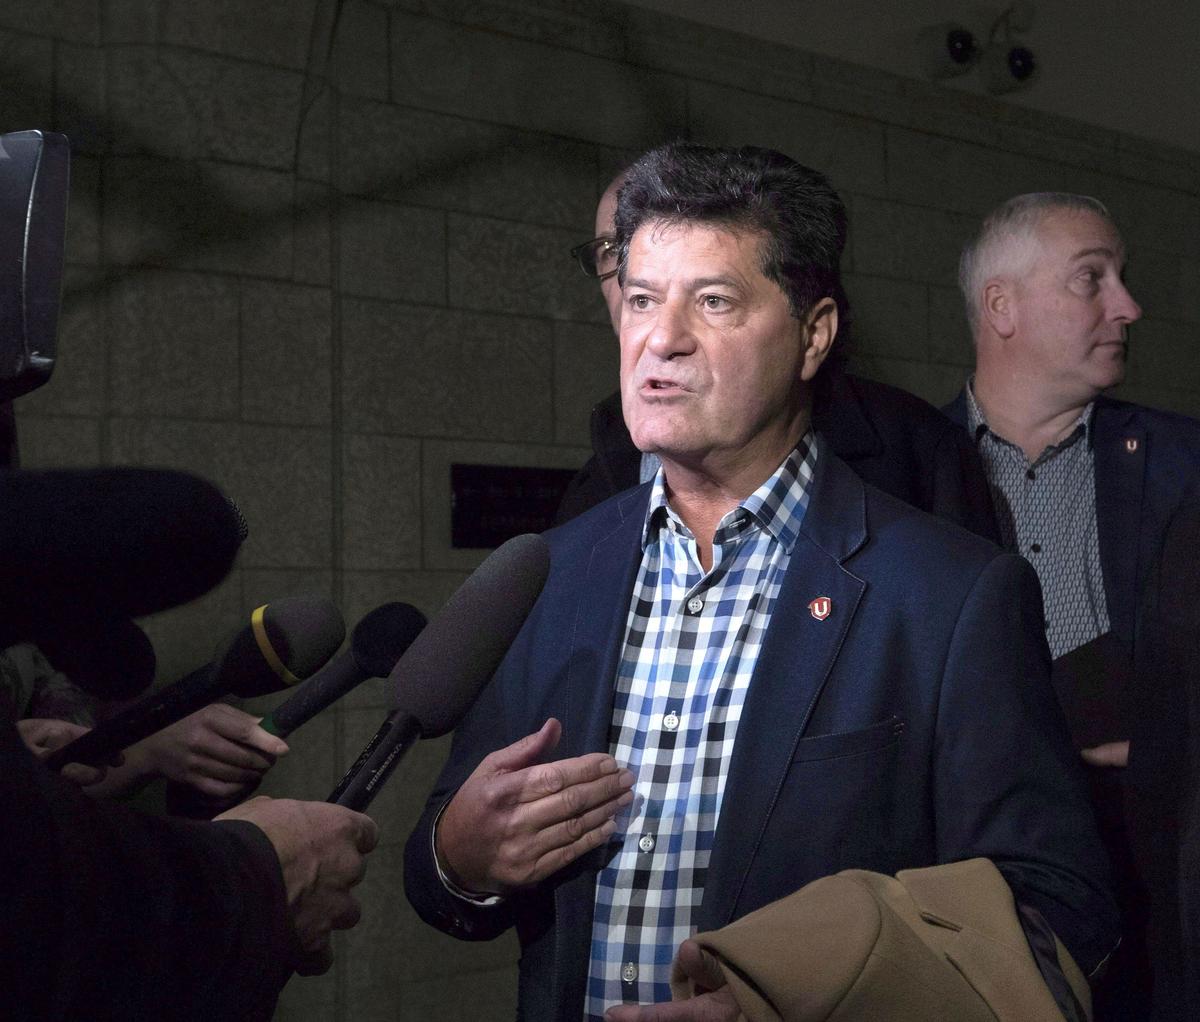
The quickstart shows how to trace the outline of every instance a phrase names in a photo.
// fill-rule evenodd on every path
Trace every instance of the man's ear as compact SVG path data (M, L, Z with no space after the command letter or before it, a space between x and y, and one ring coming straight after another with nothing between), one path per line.
M993 332L1005 339L1011 337L1015 330L1014 306L1012 288L1012 282L1004 278L996 278L986 282L983 291L981 307L981 319L988 324Z
M804 346L804 352L800 375L802 380L807 382L812 380L832 348L838 327L838 312L836 302L827 296L816 303L802 322L801 327L801 339Z

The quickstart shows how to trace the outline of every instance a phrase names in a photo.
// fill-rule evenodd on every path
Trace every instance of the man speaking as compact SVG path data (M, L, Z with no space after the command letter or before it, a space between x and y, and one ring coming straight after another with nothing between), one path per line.
M519 1001L529 1019L636 1019L670 997L670 965L680 943L696 931L721 927L822 877L850 868L883 873L981 857L993 862L1019 904L1044 922L1085 972L1095 967L1115 942L1115 914L1087 800L1050 687L1037 578L1024 561L862 483L810 429L811 384L837 333L838 266L846 234L845 207L823 176L767 149L714 150L680 143L653 150L633 165L619 197L621 402L633 442L662 459L658 475L546 535L553 555L550 579L525 627L464 725L407 850L405 888L423 919L465 939L488 939L515 924L522 944ZM672 1018L736 1018L738 1008L724 989L677 1006Z

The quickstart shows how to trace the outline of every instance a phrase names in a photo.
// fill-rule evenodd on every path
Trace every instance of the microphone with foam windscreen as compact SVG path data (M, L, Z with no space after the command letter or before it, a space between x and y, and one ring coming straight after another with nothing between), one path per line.
M153 683L156 666L155 652L145 632L130 619L74 619L69 634L57 628L35 637L35 643L53 667L64 674L79 688L100 700L123 701L138 697Z
M303 724L368 678L382 678L388 675L425 626L427 620L420 611L406 603L393 602L382 605L364 616L352 631L348 648L340 653L304 682L283 702L262 719L260 726L269 733L285 738Z
M394 690L393 710L327 800L363 812L416 738L440 737L457 726L503 659L540 594L549 572L549 549L540 536L530 534L514 537L493 552L454 594L395 665L388 679Z
M134 468L107 469L0 472L0 646L36 637L51 623L84 618L135 618L179 605L207 593L228 575L242 539L240 517L221 490L199 477L180 471Z
M96 764L108 761L114 754L228 694L251 697L272 693L307 678L327 662L344 640L345 629L340 613L328 598L312 596L283 599L259 608L252 613L250 622L236 632L213 661L175 683L154 692L51 755L45 762L54 770L72 762Z

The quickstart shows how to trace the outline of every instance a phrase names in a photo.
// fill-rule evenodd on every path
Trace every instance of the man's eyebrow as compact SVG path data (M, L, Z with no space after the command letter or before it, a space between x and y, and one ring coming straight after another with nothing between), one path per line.
M1116 252L1108 247L1101 246L1086 249L1078 251L1071 257L1072 261L1092 256L1098 255L1110 258L1116 260L1118 257Z

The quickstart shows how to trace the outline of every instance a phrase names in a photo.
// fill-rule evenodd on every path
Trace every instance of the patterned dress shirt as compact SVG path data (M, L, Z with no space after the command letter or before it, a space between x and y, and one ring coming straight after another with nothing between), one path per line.
M599 1021L608 1005L670 1000L669 968L679 944L696 930L692 920L701 902L730 759L747 690L805 512L816 456L811 431L765 483L720 521L713 537L712 569L706 574L700 565L696 539L667 503L662 472L656 474L643 533L643 555L632 598L616 681L610 736L611 755L635 773L634 802L620 816L597 882L585 1017Z
M1057 658L1110 630L1099 547L1096 511L1094 458L1091 440L1092 403L1085 408L1071 433L1058 444L1049 446L1031 463L1022 449L989 430L969 382L967 388L968 421L979 450L990 485L1004 547L1024 556L1037 572L1043 593L1047 638L1052 657Z

